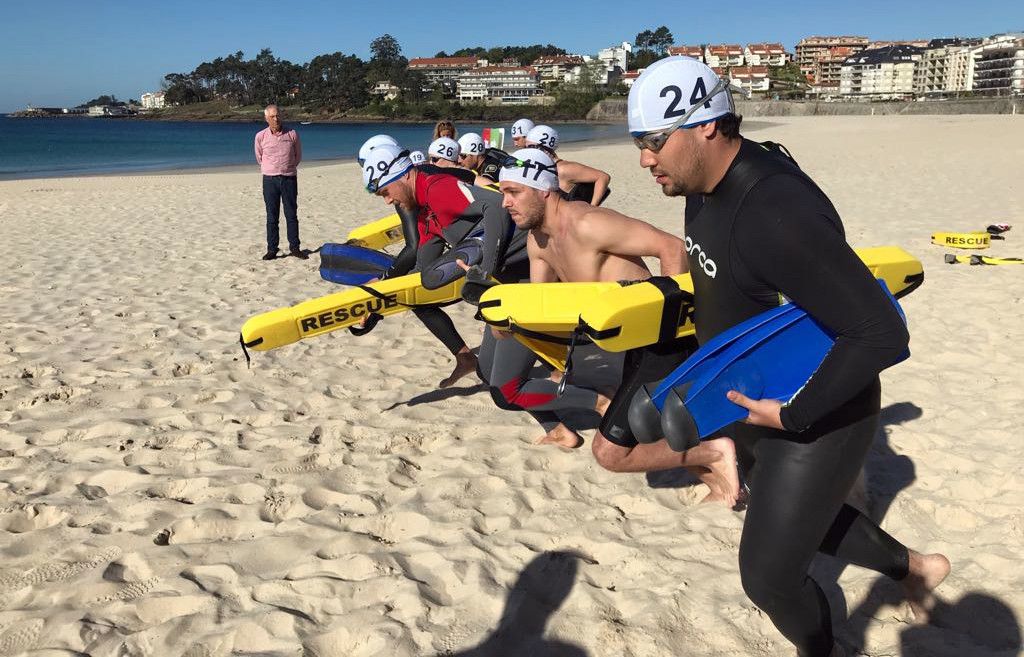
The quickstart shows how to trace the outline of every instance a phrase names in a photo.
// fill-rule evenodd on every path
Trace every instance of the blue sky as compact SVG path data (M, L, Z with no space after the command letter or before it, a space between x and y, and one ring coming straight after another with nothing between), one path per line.
M393 0L355 3L338 0L250 1L180 0L160 4L114 0L50 0L10 5L0 26L0 113L27 106L70 106L108 92L126 100L158 87L165 73L190 71L198 64L242 49L248 57L268 46L278 56L300 64L319 54L337 51L368 58L370 40L387 32L398 38L406 57L431 56L440 50L452 51L461 47L551 43L582 55L633 38L640 31L667 24L678 43L775 41L791 49L800 38L813 34L861 34L874 39L908 39L956 35L981 36L1010 31L1024 31L1024 3L1019 0L942 0L905 2L874 0L828 3L800 0L749 3L624 2L620 1L482 3L445 0L434 3Z

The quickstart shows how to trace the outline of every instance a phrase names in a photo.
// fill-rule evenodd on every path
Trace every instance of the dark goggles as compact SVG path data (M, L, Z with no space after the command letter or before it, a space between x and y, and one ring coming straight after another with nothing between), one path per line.
M636 146L642 150L646 149L656 153L662 149L673 132L682 127L693 114L712 98L723 91L728 92L730 81L726 78L721 78L711 91L701 98L671 125L663 129L640 134L634 134L633 139ZM731 93L729 99L730 111L734 110Z

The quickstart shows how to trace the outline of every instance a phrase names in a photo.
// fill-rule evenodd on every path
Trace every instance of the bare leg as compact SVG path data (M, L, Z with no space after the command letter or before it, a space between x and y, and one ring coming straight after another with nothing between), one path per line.
M584 442L583 438L579 434L569 429L564 423L560 423L534 442L534 444L542 445L545 444L551 444L574 449L582 446ZM594 409L599 415L603 416L611 403L612 399L607 393L597 391Z
M908 601L916 624L927 624L936 602L933 590L938 587L951 571L951 565L948 559L943 555L938 553L923 555L913 550L909 550L909 573L902 583Z
M739 495L739 482L734 444L730 438L720 438L703 442L696 447L681 453L673 451L665 441L638 445L634 447L623 447L610 441L598 431L593 442L593 450L595 457L604 468L616 472L648 472L685 467L710 488L711 492L703 501L721 501L734 506Z
M455 355L456 361L455 367L451 375L440 382L439 387L443 389L450 387L456 383L459 379L476 371L477 367L477 357L466 345Z

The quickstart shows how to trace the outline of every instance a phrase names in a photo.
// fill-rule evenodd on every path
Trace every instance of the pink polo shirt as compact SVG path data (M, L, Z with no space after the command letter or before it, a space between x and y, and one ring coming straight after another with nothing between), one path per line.
M274 176L297 176L297 166L300 162L302 157L301 143L297 131L282 125L282 131L274 135L269 126L255 135L255 155L263 175Z

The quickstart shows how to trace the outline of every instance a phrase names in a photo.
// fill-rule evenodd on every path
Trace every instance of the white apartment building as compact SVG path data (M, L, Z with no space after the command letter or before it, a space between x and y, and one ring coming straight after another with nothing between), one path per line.
M571 75L572 71L584 63L583 57L578 55L557 55L553 56L541 56L530 65L537 70L541 84L545 85L564 82L567 75Z
M974 59L973 90L977 93L985 95L1024 95L1024 34L1013 34L1009 35L1000 35L986 39L973 50Z
M481 101L505 104L527 104L534 98L543 94L537 70L532 67L489 66L474 69L463 73L457 80L457 99L467 101Z
M974 43L965 42L958 39L936 39L931 41L923 53L915 68L914 87L916 95L935 96L971 90L973 86L974 70Z
M752 66L784 66L788 60L788 56L782 44L774 43L756 43L747 45L744 51L744 56L746 64Z
M737 67L746 65L744 48L737 44L723 44L719 45L709 45L705 50L705 61L711 68L722 67Z
M598 52L597 59L602 62L608 71L612 71L617 67L623 72L627 70L627 56L632 50L632 44L628 42L624 42L620 45L603 49Z
M841 68L839 87L839 95L847 98L865 100L894 100L914 97L914 75L916 64L922 57L923 49L914 46L897 45L870 50L865 50L846 58Z
M747 95L756 93L763 94L768 92L770 88L770 82L767 66L740 66L727 69L721 67L712 69L721 77L728 77L733 85L744 90Z
M140 102L143 109L159 109L165 107L165 92L162 91L143 93L140 97Z
M690 57L702 61L704 60L704 48L700 46L681 45L668 48L668 55L681 55Z

